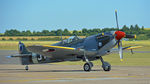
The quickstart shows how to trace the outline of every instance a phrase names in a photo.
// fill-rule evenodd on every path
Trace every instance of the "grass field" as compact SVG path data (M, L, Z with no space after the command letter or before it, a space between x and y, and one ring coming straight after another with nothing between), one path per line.
M113 66L150 66L150 53L133 53L135 54L127 53L123 53L124 57L124 61L122 63L120 60L119 54L115 53L117 54L112 54L104 56L103 57L104 60L108 62ZM66 61L67 62L54 63L52 64L67 65L84 65L85 62L81 61L76 62L72 62ZM102 65L100 60L97 60L93 61L93 64L96 65L100 65L101 66Z
M137 53L133 54L129 53L124 53L124 60L125 61L121 62L120 63L119 54L115 53L117 54L112 54L104 56L104 60L105 60L111 63L111 65L126 66L150 66L150 53ZM139 51L150 51L150 40L146 40L144 41L123 41L123 47L130 46L143 46L142 48L136 49L134 50ZM17 50L18 48L18 41L0 41L0 49L3 50ZM22 41L26 46L33 45L50 45L59 41ZM79 62L67 62L53 63L56 64L60 64L67 65L65 64L69 65L67 64L72 65L82 65L85 63L81 61L77 61ZM99 65L101 64L100 60L95 60L97 61L93 61L94 64Z
M150 30L150 28L144 28L144 30Z
M38 40L40 38L61 38L61 36L2 36L1 38L0 36L0 40L5 39L5 40L14 39L12 40L22 39L33 40L31 39ZM69 38L71 36L62 36L63 39ZM86 36L79 36L80 38L84 38Z
M18 50L18 41L0 41L0 49L3 50ZM59 41L21 41L26 45L24 46L37 45L50 45L55 43Z
M145 51L150 51L150 40L145 40L143 41L123 41L123 45L124 47L129 46L144 46L141 48L135 50L139 51L138 50L142 51L140 50ZM18 41L0 41L0 50L17 50L18 48ZM33 45L49 45L59 42L57 41L22 41L26 46Z

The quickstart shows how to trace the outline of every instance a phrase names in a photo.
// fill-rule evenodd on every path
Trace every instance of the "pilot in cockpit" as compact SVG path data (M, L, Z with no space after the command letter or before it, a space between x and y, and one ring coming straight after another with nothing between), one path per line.
M79 40L80 38L76 36L72 36L67 39L67 43L71 43L71 42Z

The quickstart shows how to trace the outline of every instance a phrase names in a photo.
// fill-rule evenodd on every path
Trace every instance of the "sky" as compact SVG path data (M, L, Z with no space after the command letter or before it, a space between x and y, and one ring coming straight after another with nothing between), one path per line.
M118 12L118 17L119 25L121 28L124 24L128 26L138 24L140 27L143 26L146 28L150 28L150 0L0 0L0 33L4 33L6 30L15 29L22 31L27 30L35 31L50 30L64 29L66 28L69 30L80 30L83 28L91 29L96 28L116 27L115 16L115 10L119 11Z

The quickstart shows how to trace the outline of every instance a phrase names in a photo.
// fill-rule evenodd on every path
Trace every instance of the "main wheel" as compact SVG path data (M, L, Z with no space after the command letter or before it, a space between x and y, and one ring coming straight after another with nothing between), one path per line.
M104 64L102 66L103 70L106 71L110 71L111 70L111 66L108 62L104 62Z
M25 66L25 67L26 72L29 68L28 66Z
M89 62L90 66L93 67L94 66L92 62Z
M91 66L92 68L91 64L87 63L85 63L83 69L84 67L84 71L91 71Z

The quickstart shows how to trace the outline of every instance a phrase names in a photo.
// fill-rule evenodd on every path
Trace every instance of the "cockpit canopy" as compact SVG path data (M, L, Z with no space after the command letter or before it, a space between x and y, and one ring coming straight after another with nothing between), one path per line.
M80 37L76 36L72 36L67 39L62 41L65 43L70 43L78 40L81 39Z

